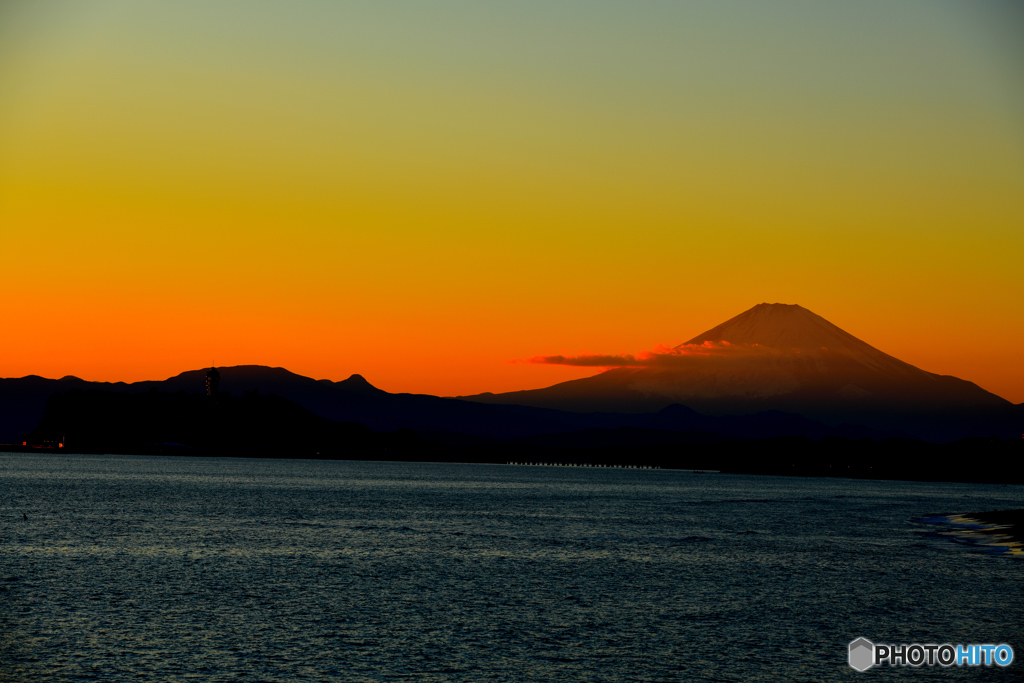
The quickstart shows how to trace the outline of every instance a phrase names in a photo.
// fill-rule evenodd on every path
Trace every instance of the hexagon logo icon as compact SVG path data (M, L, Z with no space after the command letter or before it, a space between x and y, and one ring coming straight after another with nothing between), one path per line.
M865 671L873 665L874 644L864 638L859 638L849 643L849 665L854 669L860 672Z

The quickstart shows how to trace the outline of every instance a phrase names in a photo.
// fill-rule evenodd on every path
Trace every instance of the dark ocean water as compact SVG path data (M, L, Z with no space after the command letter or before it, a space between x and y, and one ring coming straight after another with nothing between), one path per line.
M922 680L1021 680L1024 676L1024 564L1019 557L950 540L929 515L1024 507L1024 487L761 477L662 471L468 465L150 457L0 454L0 681L322 681L831 681L874 675ZM1010 643L1018 656L1009 668L889 669L857 674L846 663L848 642L861 635L875 642Z

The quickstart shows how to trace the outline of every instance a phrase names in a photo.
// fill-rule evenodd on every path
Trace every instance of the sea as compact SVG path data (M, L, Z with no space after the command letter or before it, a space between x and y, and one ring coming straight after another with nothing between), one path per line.
M658 681L845 681L875 674L892 680L1024 680L1024 567L1019 548L951 523L959 513L1024 507L1022 486L750 476L688 471L543 466L0 453L0 681ZM848 645L860 636L876 643L1010 644L1017 657L1007 666L881 667L859 674L848 665Z

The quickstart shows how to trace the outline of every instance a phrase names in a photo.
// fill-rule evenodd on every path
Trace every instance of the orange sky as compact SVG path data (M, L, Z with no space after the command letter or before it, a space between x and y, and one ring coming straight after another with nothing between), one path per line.
M5 260L0 376L73 374L91 380L154 380L203 366L260 363L332 380L358 372L382 389L449 395L539 387L595 371L512 362L540 355L639 352L680 343L761 302L798 303L885 352L932 372L957 375L1015 402L1024 402L1024 52L1019 44L1024 14L1014 4L858 3L854 6L591 3L455 3L266 5L242 2L150 4L98 1L63 5L12 2L0 9L0 238Z

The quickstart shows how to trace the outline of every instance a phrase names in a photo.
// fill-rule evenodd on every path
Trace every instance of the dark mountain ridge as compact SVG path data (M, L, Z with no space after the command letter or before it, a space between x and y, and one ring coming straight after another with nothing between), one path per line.
M678 404L650 414L589 413L585 414L526 406L496 405L419 394L391 394L375 387L358 374L339 382L311 379L283 369L260 366L219 367L221 394L237 397L276 396L302 407L317 417L337 422L359 423L378 433L405 429L494 438L515 438L567 433L596 428L630 428L676 432L709 432L736 438L767 438L783 435L797 435L815 439L830 436L878 438L889 435L848 425L829 427L799 416L773 411L747 416L705 416ZM131 383L93 383L74 378L52 380L36 377L0 380L0 404L20 407L19 411L3 411L0 421L4 442L18 443L41 422L49 399L74 392L106 401L103 395L200 394L205 390L205 370L192 370L166 380Z

